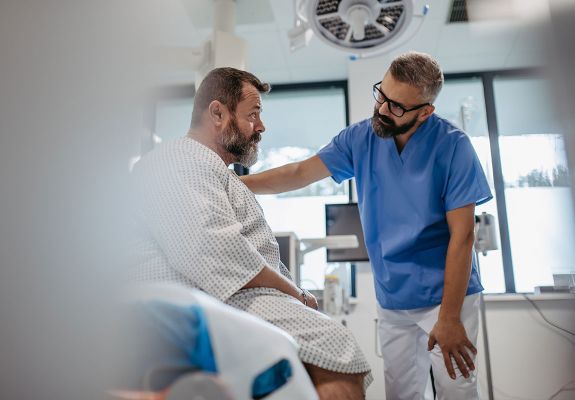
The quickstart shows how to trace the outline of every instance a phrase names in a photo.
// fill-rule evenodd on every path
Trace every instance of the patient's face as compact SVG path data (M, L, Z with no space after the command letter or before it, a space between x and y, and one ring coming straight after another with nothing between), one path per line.
M230 115L229 119L222 132L222 145L227 152L234 156L234 161L243 165L248 168L255 164L257 160L258 150L258 144L261 139L261 133L264 132L265 128L260 118L261 110L261 98L259 92L253 86L244 84L242 99L238 104L235 112Z
M234 162L240 163L247 168L251 167L257 161L258 149L258 143L261 139L261 133L255 132L249 134L241 130L238 124L236 116L233 115L224 129L222 133L222 144L227 152L234 156Z

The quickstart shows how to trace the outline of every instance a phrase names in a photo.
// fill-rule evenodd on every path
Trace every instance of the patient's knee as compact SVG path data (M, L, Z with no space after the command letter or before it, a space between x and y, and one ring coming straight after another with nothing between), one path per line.
M321 400L327 399L334 400L360 400L365 398L363 382L366 374L348 374L335 372L327 370L306 363L306 368Z

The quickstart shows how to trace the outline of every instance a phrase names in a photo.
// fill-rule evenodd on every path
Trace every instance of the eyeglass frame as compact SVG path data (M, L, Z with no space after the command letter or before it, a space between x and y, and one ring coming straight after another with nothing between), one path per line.
M424 103L408 109L403 106L399 103L388 98L378 86L383 82L381 80L373 85L372 90L372 94L377 103L381 105L387 102L388 109L390 113L399 118L404 117L405 113L419 109L425 106L431 106L431 103ZM391 109L391 104L392 104L402 110L402 114L400 115L395 114ZM376 93L379 93L383 98L383 102L380 102Z

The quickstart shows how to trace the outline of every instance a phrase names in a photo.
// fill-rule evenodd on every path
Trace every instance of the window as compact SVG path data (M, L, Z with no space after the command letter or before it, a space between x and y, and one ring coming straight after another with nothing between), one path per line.
M491 155L482 80L478 76L474 78L447 80L435 103L436 113L464 130L470 138L487 177L494 199L477 207L474 213L479 214L483 212L493 215L497 221L497 210ZM489 252L485 255L478 255L479 269L481 276L481 280L486 292L505 292L501 249Z
M346 126L345 85L341 84L325 84L324 87L312 88L301 87L297 88L274 86L270 94L263 97L263 110L262 119L266 127L266 131L260 144L259 162L249 169L254 173L293 162L302 160L314 155L319 149L325 145ZM325 236L325 203L348 203L348 184L337 185L332 179L325 179L296 191L275 195L257 196L267 220L274 232L294 231L299 238L317 238ZM327 266L325 249L320 249L306 255L301 270L301 285L309 289L322 289Z
M516 292L531 292L535 286L553 285L553 274L575 272L575 228L564 140L553 112L553 103L545 81L537 78L496 77L494 81L495 101L498 126L502 170L504 181L507 215L516 288Z

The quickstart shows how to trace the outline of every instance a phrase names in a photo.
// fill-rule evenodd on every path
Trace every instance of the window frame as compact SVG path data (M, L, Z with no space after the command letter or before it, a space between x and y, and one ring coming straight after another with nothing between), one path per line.
M495 78L522 78L545 77L544 70L540 68L522 68L518 69L497 70L457 73L448 73L444 74L445 81L463 80L474 78L479 78L483 87L488 133L491 155L496 204L498 215L498 222L505 286L505 293L516 293L516 289L508 221L504 182L499 143L499 138L500 134L498 125L494 84Z

